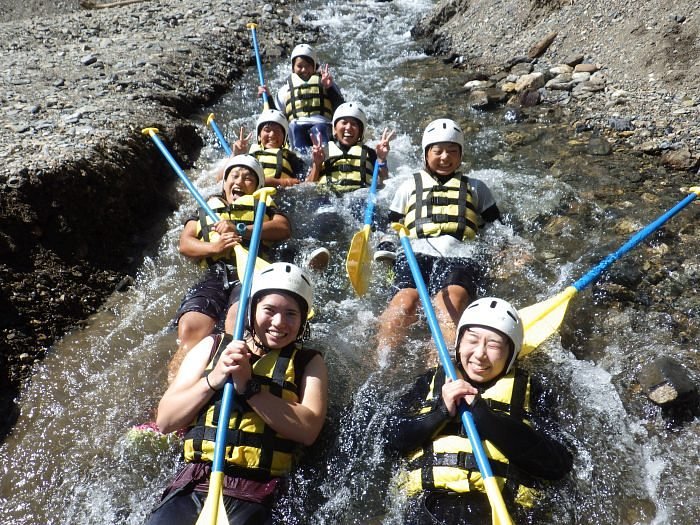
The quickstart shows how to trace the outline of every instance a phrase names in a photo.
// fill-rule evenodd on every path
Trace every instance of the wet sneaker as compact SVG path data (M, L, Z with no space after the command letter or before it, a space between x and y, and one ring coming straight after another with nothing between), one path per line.
M387 238L386 236L381 239L377 246L373 256L374 260L378 262L393 263L396 258L396 252L397 248L395 243L392 238Z
M326 269L329 263L330 258L330 254L329 250L324 247L320 247L310 253L306 262L306 267L312 270L318 271L322 271Z

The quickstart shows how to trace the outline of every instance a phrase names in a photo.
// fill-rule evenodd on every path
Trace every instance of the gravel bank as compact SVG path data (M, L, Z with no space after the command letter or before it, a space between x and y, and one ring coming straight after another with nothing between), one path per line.
M458 67L465 69L465 82L473 79L475 71L492 75L510 71L510 65L527 59L535 71L548 72L551 68L577 59L594 67L597 85L573 94L565 90L540 88L540 100L567 108L571 113L572 126L581 129L594 128L617 144L630 147L641 154L683 158L670 160L673 168L695 172L700 161L700 82L700 3L696 0L533 0L525 2L514 0L441 0L429 15L417 25L414 34L428 38L430 52L447 56ZM533 46L549 35L556 35L541 56L533 57Z

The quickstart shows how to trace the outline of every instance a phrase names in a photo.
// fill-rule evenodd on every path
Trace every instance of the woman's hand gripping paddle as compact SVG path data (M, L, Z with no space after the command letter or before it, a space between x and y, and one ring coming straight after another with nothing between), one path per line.
M496 480L493 474L472 416L462 399L459 406L459 413L471 445L484 485L492 511L492 524L497 525L513 524L507 510L501 493ZM458 378L432 305L430 296L424 282L408 236L408 231L403 225L395 223L391 227L397 230L418 292L433 338L438 349L440 361L447 377L453 380Z
M256 32L257 24L253 23L248 23L246 27L250 29L253 43L256 62L260 86L265 86L262 66L258 44ZM270 109L270 106L267 93L263 91L262 96L265 110Z
M218 126L214 118L214 113L210 113L207 119L206 123L211 127L215 134L221 146L224 150L227 156L232 156L232 150L230 146L226 140L222 132Z
M226 447L226 440L233 396L234 385L229 378L224 387L218 419L213 461L208 494L203 508L196 523L198 525L228 525L228 521L223 500L224 459ZM246 265L242 281L242 287L233 335L233 340L242 340L244 333L244 323L253 277L254 265ZM253 193L258 200L250 246L249 256L256 256L259 247L267 200L271 194L275 193L275 188L263 188Z
M198 204L206 213L212 221L217 222L221 219L218 216L211 208L206 201L192 183L158 136L158 128L143 128L142 133L150 137L194 198ZM237 272L239 276L245 273L248 257L248 252L239 244L235 244L234 249L236 261ZM260 270L270 264L259 258L255 258L255 269Z
M361 296L365 294L368 288L370 275L371 255L368 244L376 201L377 188L379 173L379 161L377 160L374 165L372 180L368 196L364 219L364 227L354 235L352 239L346 261L346 270L351 283L357 295Z
M522 319L525 332L523 347L520 355L525 355L533 350L551 335L556 332L561 324L570 300L580 291L599 277L602 272L618 259L635 247L695 199L700 193L700 186L690 188L690 194L672 208L631 237L627 242L616 251L606 257L586 274L563 291L551 298L520 310L519 313Z

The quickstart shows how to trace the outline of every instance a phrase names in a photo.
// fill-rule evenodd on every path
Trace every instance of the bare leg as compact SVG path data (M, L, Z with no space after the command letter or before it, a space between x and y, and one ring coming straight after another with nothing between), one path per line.
M460 318L464 310L470 302L470 297L468 292L464 287L457 285L449 285L438 292L434 299L434 305L437 319L447 347L450 348L454 345L456 338L456 328Z
M175 377L184 357L190 349L212 332L215 326L215 321L210 317L199 312L187 312L180 317L178 324L178 335L179 345L176 353L171 360L168 366L168 381L170 384Z
M381 360L383 354L387 354L405 341L408 329L413 324L417 321L417 309L420 303L420 299L417 290L412 288L406 288L400 290L392 299L387 307L379 319L379 329L377 337L378 347L378 356Z

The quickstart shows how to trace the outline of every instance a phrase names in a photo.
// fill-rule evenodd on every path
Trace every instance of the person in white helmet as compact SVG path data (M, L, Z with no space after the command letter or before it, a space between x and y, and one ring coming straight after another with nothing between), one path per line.
M344 102L343 97L330 72L327 64L320 67L315 49L307 44L299 44L293 50L291 56L292 72L285 83L276 94L273 105L272 98L268 97L272 105L286 116L289 122L289 140L292 148L302 152L312 147L311 136L320 135L324 143L328 142L330 135L330 124L333 113L338 106ZM267 86L259 86L259 94L269 93Z
M424 167L396 191L389 207L389 221L402 223L408 229L411 244L428 289L434 296L435 311L443 332L448 339L454 335L456 323L467 304L475 298L477 285L482 272L474 260L459 254L464 251L464 244L470 242L486 224L500 218L500 212L493 196L486 184L460 171L464 146L464 133L454 120L441 118L430 122L423 133L422 144ZM404 253L399 252L394 263L394 294L381 317L378 338L378 348L381 355L404 342L408 327L417 321L417 310L421 301ZM385 240L383 250L387 249Z
M463 402L471 413L494 476L502 489L505 501L514 500L522 505L532 504L534 494L532 489L535 479L560 480L572 469L573 458L568 449L556 440L533 427L531 420L537 406L533 395L537 393L528 375L517 367L516 361L523 342L523 326L517 311L506 301L493 297L480 299L470 304L460 318L455 345L455 368L459 377L455 382L447 378L441 366L421 376L400 401L394 416L389 419L388 444L407 458L408 468L397 477L399 485L409 497L404 524L438 523L490 523L490 507L471 445L462 425L457 406Z
M390 142L395 133L386 128L374 149L365 144L367 129L367 117L360 105L354 102L344 102L334 111L332 123L333 140L325 145L319 137L312 137L312 162L307 181L325 185L339 194L371 186L375 160L379 162L379 176L380 182L385 180L388 175L387 159L390 148Z
M246 136L245 129L241 126L239 138L233 143L232 148L234 155L247 153L254 156L262 165L265 178L265 186L282 188L296 185L300 183L305 174L306 168L302 159L292 150L287 145L289 126L287 119L280 111L273 109L266 109L259 116L256 123L256 143L251 146L249 143L252 133Z
M248 331L245 340L233 340L229 334L216 334L206 337L188 353L177 375L159 402L156 424L165 433L186 427L183 455L185 462L149 518L148 525L195 525L208 492L216 431L215 419L222 402L222 391L227 381L232 380L234 388L224 462L223 499L227 523L245 525L272 523L271 508L282 491L284 479L293 471L300 447L315 443L325 421L327 408L328 373L323 357L319 352L305 347L304 342L309 336L308 315L313 305L313 290L309 278L297 267L288 263L275 263L255 274L247 307Z
M251 194L263 187L263 169L259 162L251 155L237 155L228 159L221 170L222 184L221 192L209 197L206 201L221 220L215 224L202 208L186 218L179 242L179 251L206 270L203 279L188 290L176 314L178 333L178 349L169 366L169 377L173 378L184 356L191 348L215 329L216 325L224 322L228 311L237 300L240 290L234 248L236 244L248 245L252 234L255 212L255 201ZM267 206L265 221L262 227L261 240L268 243L282 241L290 237L291 229L288 218L277 210L274 202ZM260 256L266 257L265 248L262 243Z

